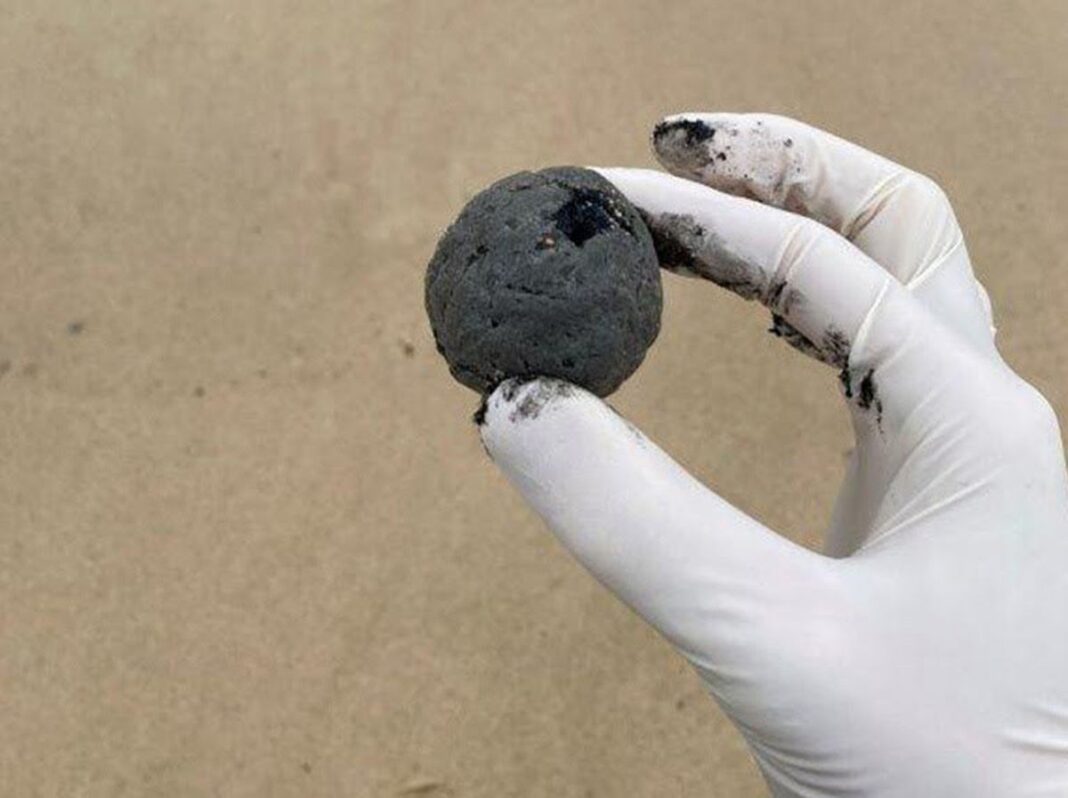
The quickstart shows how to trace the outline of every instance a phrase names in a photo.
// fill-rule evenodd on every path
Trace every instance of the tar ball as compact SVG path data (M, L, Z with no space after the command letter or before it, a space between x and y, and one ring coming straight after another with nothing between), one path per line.
M425 301L436 343L456 380L485 395L506 378L558 377L604 397L613 392L637 369L658 334L662 307L661 277L652 239L638 212L612 184L594 171L572 167L559 167L509 176L476 195L444 234L427 269Z

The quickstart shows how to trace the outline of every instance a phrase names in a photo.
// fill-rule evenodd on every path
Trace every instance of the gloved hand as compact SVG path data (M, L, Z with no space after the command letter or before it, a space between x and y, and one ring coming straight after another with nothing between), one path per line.
M1006 365L995 350L989 301L973 274L956 219L943 193L932 181L840 139L790 119L767 115L693 114L666 119L654 132L656 154L672 175L637 169L600 169L644 213L665 268L696 274L768 306L783 337L838 370L857 441L822 555L796 546L713 494L596 397L559 381L506 382L489 398L480 434L491 457L565 545L595 576L662 633L692 663L716 700L742 732L774 796L909 797L1068 796L1068 488L1058 423L1048 403Z

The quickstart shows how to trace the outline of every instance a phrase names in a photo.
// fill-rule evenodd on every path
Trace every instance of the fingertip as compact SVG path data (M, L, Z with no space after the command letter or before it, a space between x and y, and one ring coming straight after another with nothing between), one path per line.
M680 128L687 129L700 136L713 137L718 122L737 115L723 112L716 113L688 111L665 115L654 125L651 138L654 140Z
M707 115L692 113L682 113L665 116L653 128L650 139L651 148L656 159L672 173L691 178L701 178L707 166L711 143L716 137L718 130L717 126L710 122Z
M635 474L648 473L657 459L654 446L599 398L575 385L554 378L541 377L522 380L506 380L487 397L480 430L483 446L500 471L555 530L580 529L610 498L626 490L634 491Z
M506 379L484 401L478 415L479 433L486 452L514 481L542 483L555 480L560 473L573 473L575 485L600 482L608 473L635 467L635 457L649 457L656 448L641 431L600 398L578 386L556 378Z
M804 127L790 119L762 113L718 113L683 113L667 117L654 129L653 150L659 162L670 172L680 177L699 182L721 191L758 200L767 204L797 212L804 205L799 187L809 179L801 152Z
M657 153L657 140L660 138L678 122L692 115L693 114L676 113L663 116L651 127L649 138L650 146L655 156Z
M483 401L475 416L482 440L487 450L493 457L520 430L559 410L562 403L594 397L582 389L563 380L547 377L509 378L500 383Z

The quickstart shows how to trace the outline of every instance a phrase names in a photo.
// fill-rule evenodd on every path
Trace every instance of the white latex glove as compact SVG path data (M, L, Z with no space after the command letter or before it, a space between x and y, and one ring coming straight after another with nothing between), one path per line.
M787 339L838 368L854 423L856 446L828 534L825 557L785 540L709 491L605 404L578 388L552 380L504 384L489 398L480 434L491 457L566 546L595 576L662 633L695 667L714 697L744 735L774 796L906 797L1068 796L1068 487L1057 420L1048 403L1003 362L994 348L989 303L973 274L958 225L943 193L932 181L845 141L792 120L769 115L697 114L669 118L653 134L657 156L675 176L647 170L601 170L647 217L665 267L681 267L768 305Z

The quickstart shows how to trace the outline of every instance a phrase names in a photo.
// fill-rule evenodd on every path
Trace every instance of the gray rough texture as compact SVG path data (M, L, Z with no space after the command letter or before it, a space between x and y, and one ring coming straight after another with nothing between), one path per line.
M567 380L603 397L611 393L636 370L658 333L662 306L660 274L652 237L636 210L609 182L595 172L568 166L511 175L477 194L443 236L427 269L426 306L437 345L456 380L484 394L508 377L552 376Z

